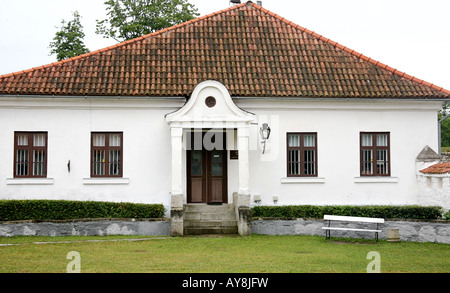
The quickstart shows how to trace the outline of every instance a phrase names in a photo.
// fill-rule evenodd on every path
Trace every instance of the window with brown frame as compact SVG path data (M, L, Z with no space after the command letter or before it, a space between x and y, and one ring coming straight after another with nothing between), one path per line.
M360 135L360 176L390 176L390 132L361 132Z
M123 133L119 132L110 133L108 132L93 132L91 135L91 177L122 177L123 171Z
M47 175L47 132L14 132L14 178L45 178Z
M317 133L287 133L287 177L317 177Z

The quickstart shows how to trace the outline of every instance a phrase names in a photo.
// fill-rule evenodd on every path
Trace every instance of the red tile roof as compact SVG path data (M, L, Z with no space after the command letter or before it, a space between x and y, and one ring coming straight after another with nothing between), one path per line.
M216 80L224 84L233 96L277 97L414 98L450 99L450 91L411 76L365 56L285 19L249 1L239 5L100 50L58 62L6 75L0 76L0 94L28 95L159 96L189 96L197 84L208 79Z
M438 163L431 166L420 171L421 172L427 174L439 174L450 173L450 162L441 162L443 163Z

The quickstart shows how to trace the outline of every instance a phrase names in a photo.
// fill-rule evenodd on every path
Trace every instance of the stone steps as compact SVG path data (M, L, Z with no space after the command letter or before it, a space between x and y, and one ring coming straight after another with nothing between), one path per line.
M202 227L198 227L194 228L190 227L184 227L184 235L199 235L220 234L238 234L238 230L237 227L224 228L216 227L212 228Z
M238 234L237 223L234 208L234 206L229 204L216 205L198 204L186 204L184 207L184 216L183 225L184 235L222 234Z

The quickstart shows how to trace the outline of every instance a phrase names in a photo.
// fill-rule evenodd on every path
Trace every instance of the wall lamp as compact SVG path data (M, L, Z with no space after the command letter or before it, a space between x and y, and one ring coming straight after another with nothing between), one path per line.
M263 123L261 127L260 128L260 133L261 137L263 140L263 152L262 152L264 155L266 143L267 140L270 136L271 130L267 123Z

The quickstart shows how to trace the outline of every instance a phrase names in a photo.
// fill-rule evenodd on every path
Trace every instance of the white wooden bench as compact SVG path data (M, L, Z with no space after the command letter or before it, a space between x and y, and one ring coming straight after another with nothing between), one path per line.
M378 238L378 233L383 232L378 227L378 225L384 223L384 219L382 218L359 217L345 216L328 215L324 215L324 220L328 220L328 227L321 227L326 233L326 239L330 238L330 234L331 230L340 231L347 231L368 232L375 233L375 243ZM362 223L371 223L376 224L376 229L349 228L345 227L331 227L331 221L351 222Z

